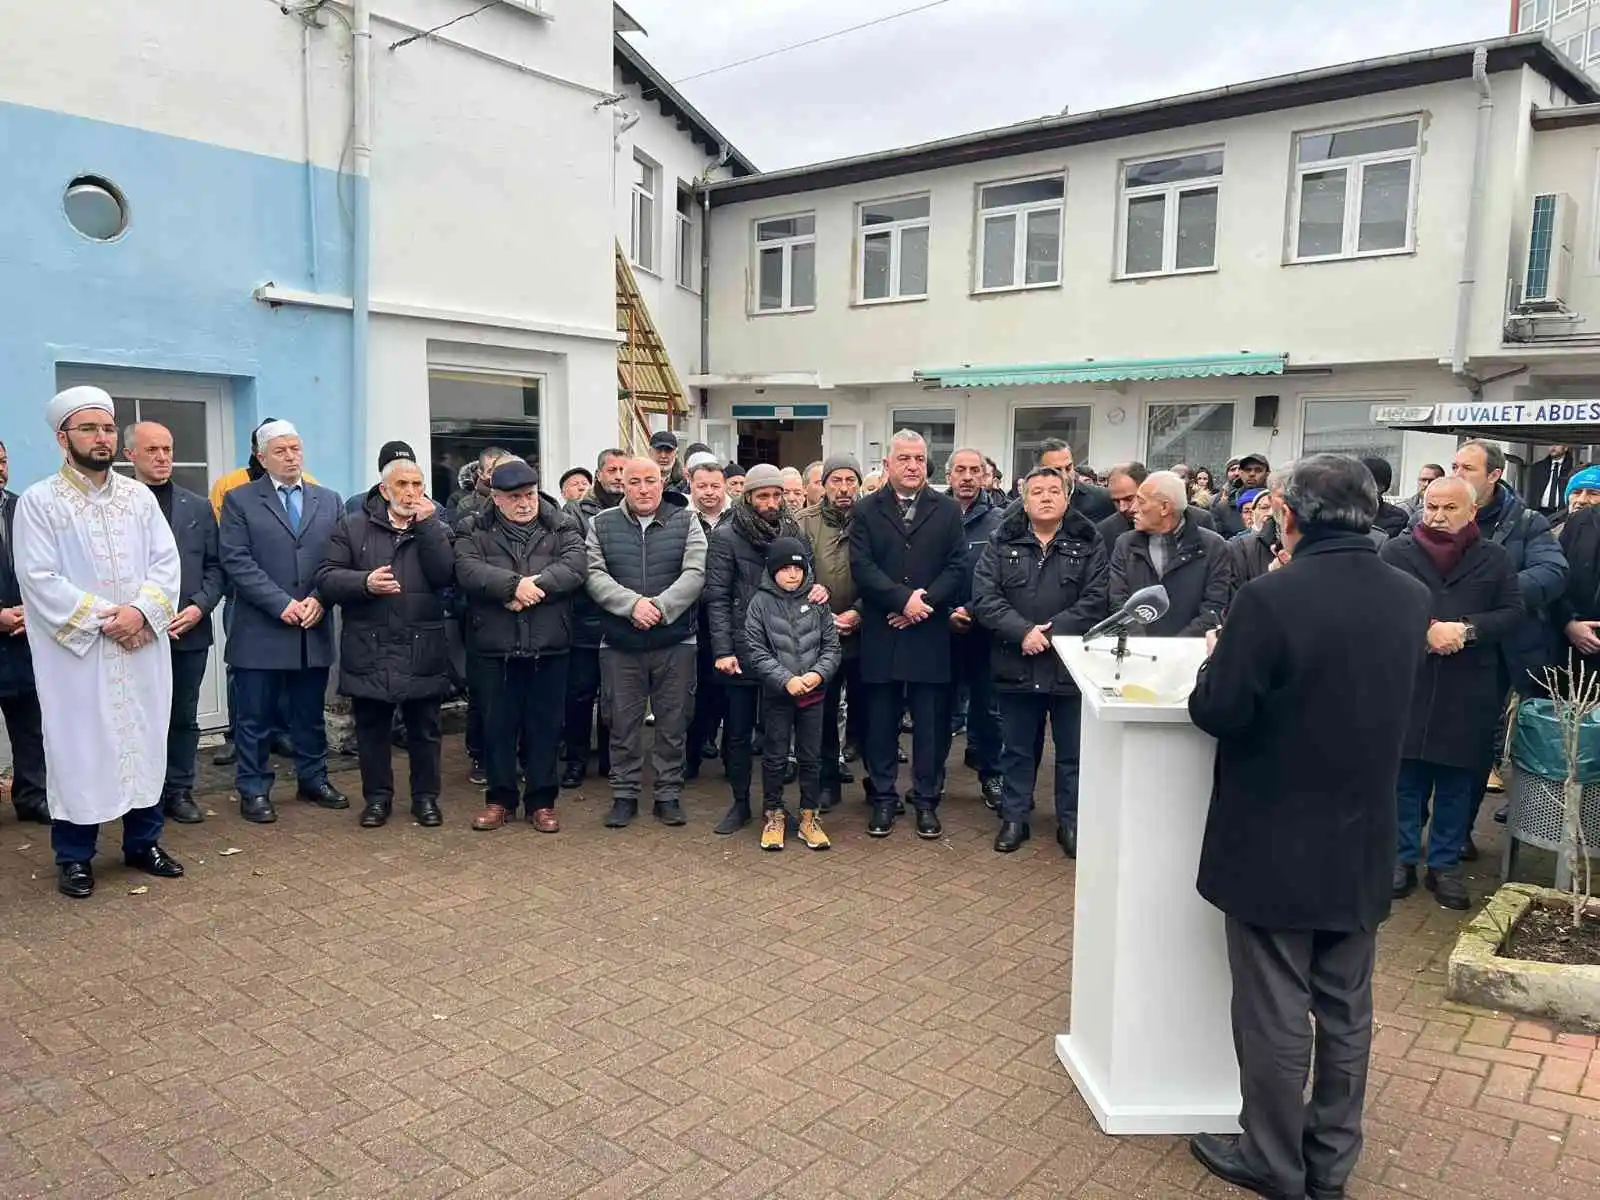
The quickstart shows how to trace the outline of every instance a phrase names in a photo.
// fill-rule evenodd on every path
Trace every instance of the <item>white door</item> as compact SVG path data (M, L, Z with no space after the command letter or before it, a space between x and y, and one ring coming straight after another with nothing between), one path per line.
M859 462L862 458L862 425L858 422L828 421L825 426L824 441L824 455L847 454L854 456Z
M707 444L720 463L724 464L736 460L737 440L733 422L729 420L704 420L701 424L701 440Z
M214 377L69 366L58 367L58 388L89 384L105 389L114 399L119 430L139 420L157 421L173 432L174 483L207 497L213 479L229 469L227 421L228 391L225 381ZM229 724L222 662L223 631L220 605L213 615L215 650L210 654L199 700L198 718L202 731L222 728ZM116 469L132 473L125 463L119 463Z

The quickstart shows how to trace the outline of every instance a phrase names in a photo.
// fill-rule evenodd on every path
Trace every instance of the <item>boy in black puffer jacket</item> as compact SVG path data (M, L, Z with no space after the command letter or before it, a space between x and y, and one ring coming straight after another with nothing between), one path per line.
M766 573L748 607L744 631L749 647L749 666L761 683L765 698L762 773L765 814L761 843L763 850L782 851L787 817L783 799L784 780L791 729L798 766L801 811L798 836L810 849L825 850L830 844L819 818L820 758L826 685L841 667L842 651L830 607L808 600L813 578L803 542L789 536L774 539L768 551Z

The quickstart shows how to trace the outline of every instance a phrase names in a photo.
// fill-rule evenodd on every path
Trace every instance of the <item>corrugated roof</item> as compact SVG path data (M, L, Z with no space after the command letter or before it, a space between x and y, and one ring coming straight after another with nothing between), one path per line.
M1142 359L1091 359L1064 363L945 368L916 371L913 378L949 389L1013 386L1055 385L1283 374L1288 357L1286 353L1236 353Z

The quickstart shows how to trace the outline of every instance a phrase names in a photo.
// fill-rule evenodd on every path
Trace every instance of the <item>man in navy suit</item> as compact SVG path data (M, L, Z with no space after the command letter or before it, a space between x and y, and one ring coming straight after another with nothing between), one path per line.
M256 823L272 823L278 818L270 796L273 779L269 758L273 716L280 696L287 696L299 798L326 809L347 809L349 800L328 782L324 700L334 652L332 631L313 582L343 508L338 493L304 479L302 442L293 424L279 420L259 428L256 438L263 475L228 492L222 508L220 542L222 563L237 597L225 652L226 661L235 668L238 711L235 716L236 780L242 817Z
M170 430L154 421L141 421L124 432L124 455L133 465L135 477L150 489L171 529L179 551L181 575L177 613L168 628L173 670L173 690L162 801L164 815L179 823L200 823L204 817L193 799L199 733L197 706L213 638L211 615L223 596L224 578L220 560L216 520L207 498L173 483L173 439Z
M12 748L13 766L12 798L19 819L50 823L46 800L46 774L41 715L36 691L19 585L14 568L13 526L18 496L5 488L8 477L8 456L4 444L0 442L0 710Z

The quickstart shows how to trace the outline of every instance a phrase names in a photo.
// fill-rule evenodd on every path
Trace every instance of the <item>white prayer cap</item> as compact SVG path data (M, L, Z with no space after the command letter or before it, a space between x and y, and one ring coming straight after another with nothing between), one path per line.
M114 403L110 395L101 388L90 386L76 386L64 390L55 395L47 406L47 418L53 432L59 432L69 419L78 412L88 409L101 410L115 417Z
M298 431L290 421L280 419L269 422L257 429L254 436L257 447L264 451L271 441L283 437L298 437Z

